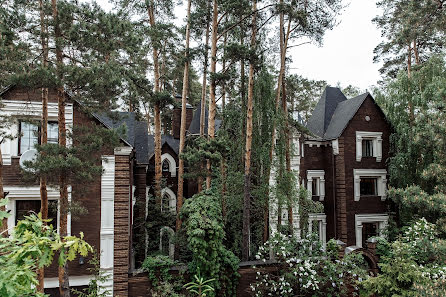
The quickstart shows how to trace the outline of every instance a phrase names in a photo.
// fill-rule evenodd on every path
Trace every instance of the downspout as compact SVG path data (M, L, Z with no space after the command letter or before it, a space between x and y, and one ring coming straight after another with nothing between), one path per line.
M333 145L332 147L332 164L333 171L332 186L334 206L333 210L334 220L334 227L335 225L334 234L334 238L337 239L337 223L336 210L337 206L336 201L336 169L335 156L333 148Z

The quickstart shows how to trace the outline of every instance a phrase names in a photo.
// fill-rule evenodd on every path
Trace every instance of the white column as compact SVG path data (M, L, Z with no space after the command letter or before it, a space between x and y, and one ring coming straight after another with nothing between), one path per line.
M360 176L356 175L354 175L354 201L359 201L360 199Z
M324 177L321 177L319 180L319 199L320 201L324 201L325 195L325 181Z
M311 199L312 199L312 177L307 177L307 184L308 198Z
M356 246L361 247L362 247L362 231L363 227L362 222L359 222L356 226L355 230L356 232Z
M326 228L327 224L325 220L323 220L322 222L321 220L322 229L321 227L322 232L322 236L321 234L322 239L323 247L326 248Z
M107 281L100 284L104 291L107 291L111 294L108 296L113 296L113 275L114 253L114 206L115 162L115 156L102 156L102 166L104 170L103 174L101 177L101 218L100 241L100 249L101 253L100 258L100 267L108 277Z
M382 158L382 137L380 136L379 135L376 139L376 162L381 162Z
M362 136L356 135L356 161L360 162L362 158Z

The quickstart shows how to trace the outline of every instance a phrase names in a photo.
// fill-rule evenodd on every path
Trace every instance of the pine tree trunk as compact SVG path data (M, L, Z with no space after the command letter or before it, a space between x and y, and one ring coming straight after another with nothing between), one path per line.
M284 117L284 124L285 146L285 151L286 171L288 175L288 182L292 173L291 170L291 162L290 149L291 151L290 142L290 132L288 118L288 112L286 96L286 86L285 79L282 79L282 105ZM292 235L293 229L293 210L292 203L291 190L289 190L287 194L288 212L288 220L289 230Z
M215 80L217 57L217 29L218 24L217 20L218 16L218 9L217 0L213 0L213 11L212 28L211 51L211 65L210 70L211 74L210 95L209 109L208 126L208 136L211 140L215 138L215 128L216 106L216 78ZM207 159L207 171L206 186L208 190L211 185L211 161Z
M407 67L408 77L411 78L412 70L412 49L410 43L408 44L408 48ZM414 122L415 119L413 102L411 101L410 100L408 105L409 109L409 122L410 126L412 126Z
M59 232L61 237L67 236L68 198L68 193L66 177L63 173L59 176L60 204L60 217ZM66 148L65 99L63 86L57 86L58 110L58 119L59 145ZM62 36L60 29L58 17L57 0L52 0L52 8L54 23L54 31L56 50L56 62L59 79L61 79L61 69L63 61L63 52L60 43L60 39ZM58 267L59 283L59 288L60 296L65 297L69 297L70 295L68 272L68 264Z
M154 115L155 135L154 139L155 143L155 198L157 203L161 203L161 181L162 177L161 150L161 124L160 105L159 101L154 104ZM153 59L154 67L155 89L155 93L159 93L161 91L159 66L158 51L157 45L154 42L153 47ZM152 4L148 8L149 21L152 28L155 27L155 21L154 8Z
M3 177L3 163L1 147L1 142L3 141L0 141L0 201L5 198L4 196ZM6 234L1 234L8 228L7 224L7 220L8 219L4 218L0 227L0 236L9 236ZM4 207L0 207L0 210L5 211L5 207L3 206Z
M254 62L250 59L249 75L248 82L247 114L246 136L245 153L244 191L243 216L242 245L242 260L246 262L249 258L250 240L250 206L251 202L250 181L252 139L253 125L253 100L254 78ZM251 50L255 50L256 40L256 16L257 4L256 0L253 0L253 8L251 42L250 46Z
M206 5L207 13L207 19L205 37L205 47L204 58L203 69L202 92L201 100L200 121L200 136L204 138L205 132L205 113L206 105L207 83L208 59L209 43L210 35L209 37L210 31L210 9L209 0L207 0L207 7ZM198 187L197 190L199 194L202 191L203 183L203 177L199 176L197 180ZM200 166L203 171L203 162Z
M179 231L181 227L181 220L179 214L182 207L183 202L184 178L184 161L181 155L184 149L185 144L186 132L186 109L188 89L189 75L189 51L190 29L190 20L191 4L191 0L188 0L187 9L187 19L186 34L185 59L183 80L182 99L181 122L180 130L179 159L178 180L177 203L176 230Z
M280 67L277 86L277 90L275 102L275 113L277 117L279 107L280 97L282 86L282 82L285 71L286 61L286 55L287 45L289 37L291 30L291 21L289 20L288 22L286 35L284 37L284 14L282 11L280 14L279 30L280 44ZM272 165L276 138L276 119L273 119L272 135L271 140L271 144L269 154L269 161L270 163L268 167L266 176L266 180L269 185L271 174ZM268 220L264 220L264 232L263 236L264 240L269 237L269 201L265 207L264 214L264 218L268 216ZM280 211L281 213L280 205L278 205L279 209L278 214L279 214L278 221L279 226L281 221ZM281 6L283 5L283 0L279 1ZM269 197L269 188L266 196Z
M416 65L420 65L420 60L417 44L416 39L414 39L413 42L413 48L415 57L415 61Z
M42 59L42 67L47 68L48 56L47 34L47 28L45 22L45 16L43 0L39 0L40 20L41 29L41 33ZM41 144L43 145L47 144L47 136L48 114L48 88L42 88L41 92L42 104L41 132ZM46 177L42 176L40 178L40 188L41 208L40 210L43 220L48 220L48 203L47 188ZM44 291L44 267L38 269L38 279L39 283L36 289L38 292L43 293ZM43 223L46 225L46 222Z

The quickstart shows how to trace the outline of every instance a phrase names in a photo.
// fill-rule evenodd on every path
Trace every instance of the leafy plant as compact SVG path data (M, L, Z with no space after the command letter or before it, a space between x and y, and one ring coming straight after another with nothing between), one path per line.
M199 276L195 275L194 276L195 281L191 282L188 283L184 285L184 288L190 292L194 293L195 294L199 297L203 297L207 296L206 292L213 292L214 288L208 284L211 283L216 280L214 279L210 279L206 280L198 274L198 275Z

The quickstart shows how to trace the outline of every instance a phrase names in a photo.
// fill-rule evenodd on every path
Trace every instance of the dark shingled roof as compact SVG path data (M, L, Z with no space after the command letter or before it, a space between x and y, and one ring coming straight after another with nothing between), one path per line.
M122 140L130 146L134 147L136 155L136 159L139 164L148 164L149 161L148 156L148 131L146 122L140 122L136 120L134 112L114 112L110 114L103 113L101 114L94 114L95 117L109 129L117 129L124 125L126 129L126 134L121 137Z
M165 144L169 145L172 149L178 156L179 150L179 139L175 139L172 135L162 135L161 140L161 147ZM154 154L155 150L154 135L148 135L148 159L151 159Z
M313 113L308 122L307 127L312 133L319 137L323 138L331 120L337 106L337 104L348 99L345 96L339 88L327 87L326 88L323 93L321 98L314 109Z
M200 120L201 108L201 104L200 104L195 112L192 120L188 130L188 133L194 135L199 135L200 133ZM207 135L208 127L208 110L206 107L205 112L205 118L204 129L205 135ZM221 125L221 120L216 119L215 122L215 132L216 130L217 132Z
M341 90L337 88L327 87L324 92L313 113L306 127L315 135L324 140L331 140L339 137L364 101L371 94L367 93L363 94L348 100L341 91Z

